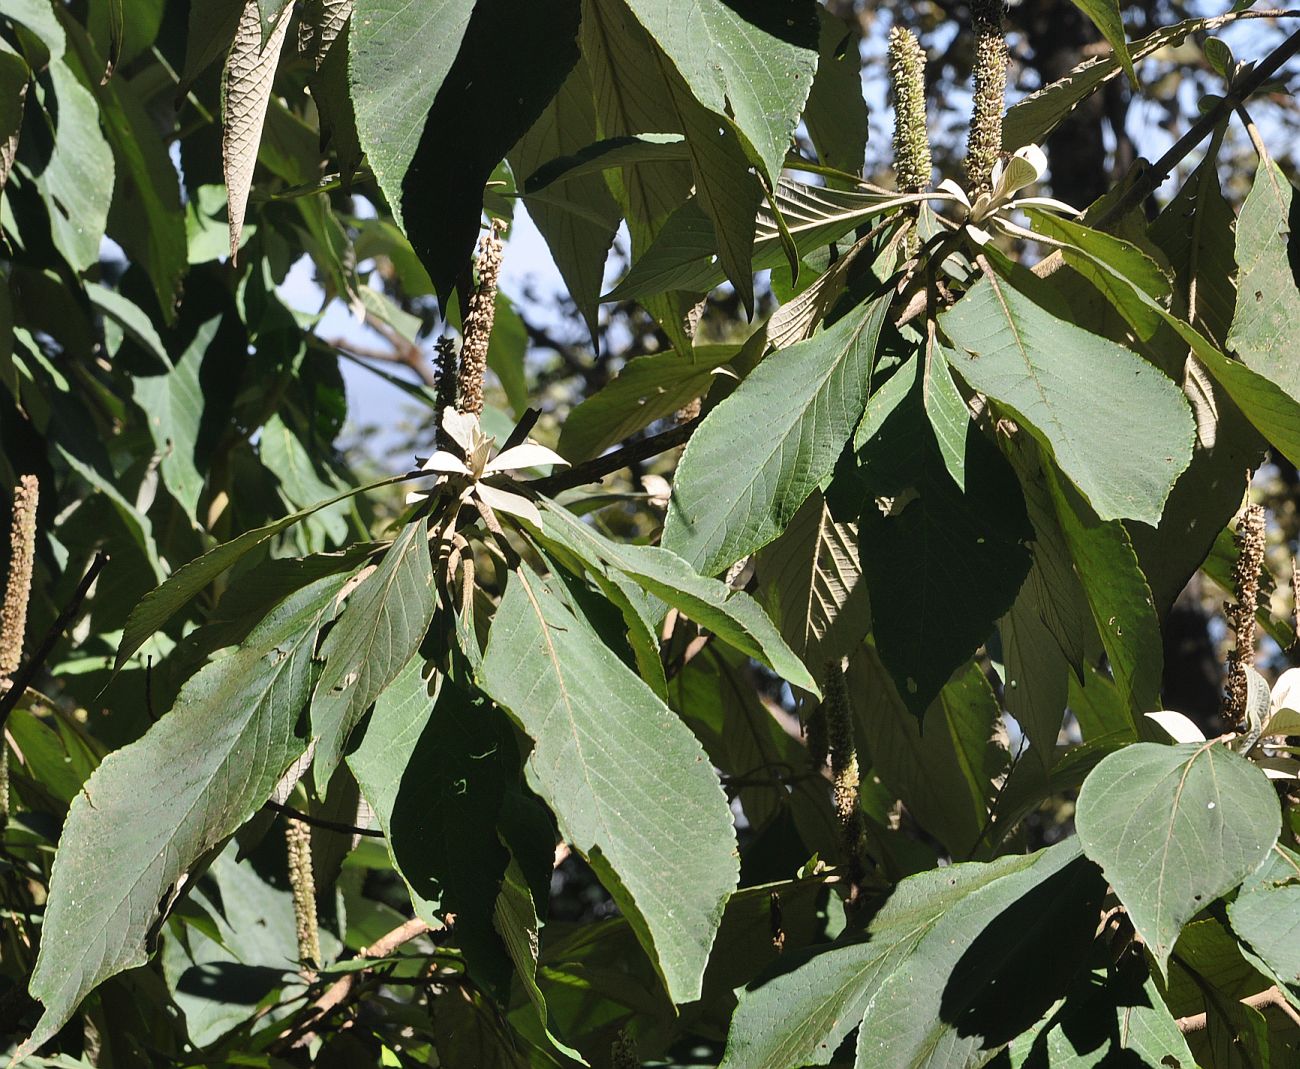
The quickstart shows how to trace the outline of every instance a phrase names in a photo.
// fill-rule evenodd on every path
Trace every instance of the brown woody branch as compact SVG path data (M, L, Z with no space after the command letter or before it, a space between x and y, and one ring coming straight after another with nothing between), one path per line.
M552 496L561 491L596 481L620 469L650 458L686 442L702 421L702 416L689 422L672 428L659 434L625 445L609 453L547 477L526 482L521 484L542 494Z
M1266 990L1240 1000L1241 1004L1259 1010L1270 1008L1280 1009L1295 1025L1300 1025L1300 1014L1290 1003L1276 985ZM1206 1030L1208 1017L1206 1012L1177 1019L1177 1024L1183 1035Z
M1300 30L1291 35L1245 76L1239 79L1215 105L1203 114L1167 152L1105 212L1092 224L1094 228L1102 229L1120 219L1159 187L1172 170L1227 116L1275 74L1286 62L1300 51Z

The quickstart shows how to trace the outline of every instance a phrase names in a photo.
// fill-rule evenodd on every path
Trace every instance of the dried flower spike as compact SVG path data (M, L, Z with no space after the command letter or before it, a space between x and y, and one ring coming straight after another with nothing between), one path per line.
M16 671L20 664L23 650L28 606L33 575L37 508L39 501L39 484L36 475L24 475L14 493L10 540L10 560L3 607L0 611L0 680L6 679Z
M314 972L310 967L322 964L316 908L316 894L311 846L311 830L305 822L291 818L286 822L285 833L288 855L289 882L291 886L299 957L304 963L304 975Z
M926 120L925 85L925 54L914 32L895 25L889 33L888 48L894 107L894 165L897 187L902 192L918 193L930 188L932 160Z
M478 284L468 303L469 307L463 323L463 343L461 351L458 384L458 408L465 413L478 416L483 411L483 379L487 364L487 354L494 321L496 296L503 253L502 235L506 223L494 219L488 233L479 241Z
M855 901L865 870L865 824L860 807L859 768L853 736L851 713L843 666L838 662L829 662L827 667L823 690L825 696L823 706L826 711L826 725L833 785L833 803L840 828L842 845L850 882L850 904Z
M1223 716L1225 721L1240 730L1246 725L1248 685L1246 668L1255 662L1256 617L1260 584L1260 573L1264 560L1266 526L1264 508L1252 503L1242 511L1235 539L1240 551L1233 572L1235 603L1227 608L1226 615L1235 635L1234 648L1228 658Z
M972 0L972 24L976 37L973 106L965 164L968 192L972 198L991 189L993 168L1001 152L1008 54L1002 23L1003 7L1002 0Z
M457 409L458 363L453 338L444 335L435 344L435 398L439 415L437 434L435 441L436 448L442 450L447 449L450 439L442 425L441 413L449 409Z

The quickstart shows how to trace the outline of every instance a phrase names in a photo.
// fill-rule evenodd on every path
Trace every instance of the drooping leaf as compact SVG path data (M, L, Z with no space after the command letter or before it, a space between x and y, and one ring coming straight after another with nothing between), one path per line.
M904 879L870 923L866 939L822 949L779 975L742 992L728 1038L722 1069L787 1069L828 1063L847 1034L858 1026L857 1065L881 1069L935 1065L962 1067L982 1064L991 1049L1032 1024L1065 989L1096 926L1095 907L1104 888L1074 844L1066 843L1035 855L1004 857L992 863L955 865ZM1036 942L1051 932L1059 954L1042 955Z
M1127 43L1118 0L1071 0L1075 5L1090 19L1112 47L1114 55L1118 60L1133 86L1137 86L1137 78Z
M604 139L663 133L675 129L677 115L661 64L645 62L648 56L657 56L657 46L625 4L583 0L581 36L582 54L590 69L600 135ZM687 199L692 187L692 171L684 156L682 161L645 162L625 165L620 173L606 178L627 220L633 260L640 260L671 214ZM643 304L682 355L689 355L693 339L685 327L690 298L675 292L644 300Z
M292 6L286 6L278 14L267 35L263 35L262 13L258 0L246 0L223 74L223 169L228 193L231 260L237 259L243 222L281 48L291 20Z
M881 780L894 797L901 799L923 828L942 843L953 858L968 859L984 845L994 794L993 782L1006 770L1007 752L995 739L1000 719L997 702L979 670L971 664L956 674L920 719L905 705L872 645L862 647L849 663L850 694L857 723L857 737L867 745L863 764L869 759L873 776Z
M597 305L602 287L606 258L623 215L599 172L585 175L575 170L568 172L546 197L524 197L530 216L542 234L571 296L584 316L593 338L597 335ZM544 163L583 148L598 140L598 127L590 75L585 61L579 60L558 92L507 158L518 181L535 172Z
M53 147L41 170L33 176L48 209L53 242L75 271L83 271L98 263L100 245L105 233L114 186L115 170L112 151L100 128L100 116L94 95L79 80L68 63L59 59L49 65L49 87L38 81L36 97L53 140Z
M161 628L200 591L219 575L266 541L317 511L345 498L391 483L392 479L382 479L342 493L243 534L218 546L180 567L160 585L144 597L132 610L121 639L113 669L119 670L129 657L152 635Z
M871 398L855 439L857 468L838 472L827 495L834 511L840 501L858 515L860 557L871 600L875 644L905 703L917 717L922 715L950 677L988 637L997 618L1011 606L1032 562L1026 544L1032 535L1019 486L1004 458L968 419L964 441L964 488L959 488L949 474L924 409L923 363L919 353Z
M497 710L445 677L438 678L431 697L427 667L417 654L377 700L358 746L346 757L384 831L389 854L407 886L416 915L437 929L444 925L446 913L454 914L457 938L479 982L499 990L508 978L509 960L493 924L493 906L510 858L497 833L498 819L507 785L517 774L518 760L508 720Z
M491 630L481 672L481 683L536 743L526 767L529 782L556 814L563 837L584 855L631 923L675 1002L687 1002L699 996L701 979L726 898L734 888L739 869L730 817L723 795L700 746L683 723L601 642L587 623L570 613L544 581L524 566L512 573ZM665 841L675 844L670 852L660 848Z
M1186 401L1176 384L1127 349L1053 316L1000 279L986 277L939 319L940 325L964 356L953 367L969 385L1002 405L1043 444L1102 519L1132 518L1155 525L1173 484L1190 460L1195 427Z
M17 151L31 71L26 61L6 42L0 45L0 189L7 182Z
M870 605L859 557L857 524L835 522L821 493L815 490L798 510L781 535L758 554L757 571L761 585L759 597L777 623L785 640L805 664L820 672L826 664L850 655L865 637L871 626Z
M692 400L706 394L714 378L714 370L737 354L739 347L732 345L703 345L693 348L694 358L673 351L637 357L628 362L615 378L598 391L587 396L570 412L562 424L558 452L574 463L589 459L658 420L672 415Z
M853 175L862 174L869 123L868 111L862 90L860 47L860 34L842 19L820 6L816 9L819 20L818 60L817 69L802 117L821 163Z
M888 293L848 315L822 333L765 359L726 400L713 409L689 442L678 467L662 544L688 561L701 574L712 575L776 538L813 490L831 473L865 405L873 360L890 301Z
M747 594L694 571L685 561L663 547L626 545L605 538L566 509L548 500L543 500L543 531L589 560L595 560L627 576L630 580L701 626L713 632L730 645L768 667L792 685L814 694L820 694L816 682L759 604Z
M161 457L160 466L164 481L189 516L196 515L204 478L196 466L195 453L204 406L199 377L200 363L221 324L220 318L213 318L200 326L192 342L170 371L163 375L137 377L132 381L136 402L145 413L157 453Z
M579 0L544 0L522 5L501 0L475 4L463 32L458 27L468 5L400 6L387 18L389 31L410 34L409 39L386 52L378 40L368 40L372 74L368 79L356 65L351 72L353 87L369 82L375 89L374 97L356 104L362 148L388 157L388 174L381 187L440 295L445 297L455 286L470 259L478 235L485 186L505 154L530 129L567 78L578 58ZM445 40L439 21L431 21L425 34L409 23L450 14L449 40L464 32L454 60L444 69L447 55L440 49L430 72L425 69L426 40ZM394 52L408 48L401 66L392 67ZM455 146L456 166L447 166L447 146ZM354 29L364 26L360 6L353 18ZM425 104L430 89L436 89L431 105ZM400 157L384 146L398 145Z
M694 180L696 203L702 208L715 240L717 259L727 279L735 288L747 313L752 315L754 302L753 276L756 218L763 199L763 186L752 172L749 158L732 122L700 105L671 72L665 72L678 126L685 131Z
M83 997L106 978L147 961L147 937L165 915L190 866L239 827L267 800L279 779L307 745L294 733L315 673L312 656L319 629L329 618L344 577L331 575L290 596L252 631L238 650L207 665L183 687L172 710L135 743L107 756L72 804L54 868L40 954L29 990L46 1008L27 1044L33 1048L51 1037L70 1016Z
M1184 923L1236 886L1260 864L1277 839L1280 823L1277 798L1264 775L1239 756L1213 742L1168 746L1139 742L1109 755L1090 774L1079 794L1076 816L1078 834L1087 855L1099 864L1161 970L1167 973L1169 957Z
M352 27L349 34L349 74L360 143L399 227L403 225L402 182L413 160L426 123L426 117L456 57L475 5L472 0L443 0L415 5L389 0L356 0Z
M1237 222L1236 237L1236 259L1241 269L1237 281L1237 301L1226 344L1248 367L1269 379L1294 399L1300 400L1300 347L1294 327L1300 316L1300 286L1297 282L1294 241L1300 240L1293 233L1300 221L1300 199L1283 171L1272 160L1261 161Z
M1158 619L1149 586L1141 572L1127 529L1117 521L1100 521L1068 486L1049 470L1046 474L1063 534L1121 694L1134 714L1158 709L1163 663L1163 646Z
M325 663L311 703L312 736L317 741L313 762L313 779L322 796L329 778L343 753L349 734L369 706L400 673L425 637L435 609L436 597L426 518L406 525L373 573L362 581L322 645L319 658Z
M1233 230L1235 221L1232 210L1223 195L1214 158L1206 158L1192 173L1150 226L1149 236L1165 255L1173 268L1182 293L1183 308L1175 307L1189 323L1215 342L1224 343L1229 330L1236 301ZM1185 307L1189 298L1194 299L1194 307Z
M667 0L624 0L673 63L698 101L719 116L731 114L771 184L776 182L816 70L818 31L814 5L806 2L785 3L762 0L739 8L721 0L704 0L684 10Z

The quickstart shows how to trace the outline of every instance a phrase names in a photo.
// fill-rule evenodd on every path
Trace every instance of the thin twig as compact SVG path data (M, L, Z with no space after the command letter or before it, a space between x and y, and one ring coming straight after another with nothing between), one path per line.
M1218 103L1203 114L1167 152L1105 212L1090 225L1097 229L1102 229L1121 218L1158 188L1173 169L1214 129L1216 125L1263 84L1300 50L1300 30L1291 35L1225 93Z
M1259 1010L1272 1007L1281 1010L1295 1025L1300 1025L1300 1014L1289 1002L1276 985L1266 990L1239 1000L1241 1004ZM1184 1035L1205 1030L1207 1026L1208 1014L1203 1012L1177 1019L1178 1028Z
M13 675L10 689L0 696L0 728L4 725L10 712L14 709L37 673L51 654L57 642L76 616L89 590L108 561L108 556L100 550L96 555L68 603L46 633L30 659Z
M383 838L384 834L381 830L366 828L342 822L335 821L310 814L284 804L269 799L263 807L267 809L299 821L310 826L340 833L365 837Z
M636 462L650 458L686 442L702 421L700 417L654 436L625 445L609 453L547 477L520 484L539 493L553 495L561 491L595 481Z
M311 1006L311 1016L299 1027L303 1031L291 1042L294 1048L305 1046L313 1037L315 1027L327 1016L347 1001L364 970L359 970L347 974L328 987ZM380 959L386 957L399 947L432 930L426 922L418 918L412 918L384 935L372 945L359 950L356 957L360 959ZM286 1039L293 1035L292 1031L281 1038Z

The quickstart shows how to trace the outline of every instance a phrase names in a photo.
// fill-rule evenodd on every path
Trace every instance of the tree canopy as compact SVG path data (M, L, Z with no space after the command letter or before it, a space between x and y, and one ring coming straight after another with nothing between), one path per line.
M1080 0L1022 5L764 0L0 0L0 470L8 541L0 645L0 1052L19 1067L345 1066L1020 1069L1277 1069L1300 1063L1300 677L1295 486L1300 485L1300 277L1288 64L1300 49L1289 11ZM566 292L550 296L501 286L513 234L535 226ZM1137 158L1130 106L1146 100L1172 116L1154 159ZM383 379L407 404L357 413L357 376ZM1199 662L1175 652L1192 605ZM1198 685L1212 709L1178 705Z

